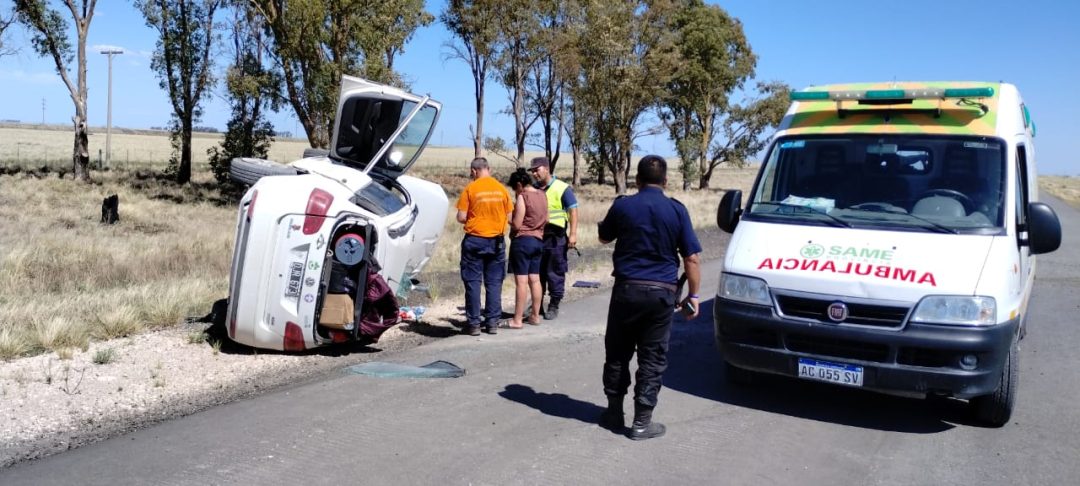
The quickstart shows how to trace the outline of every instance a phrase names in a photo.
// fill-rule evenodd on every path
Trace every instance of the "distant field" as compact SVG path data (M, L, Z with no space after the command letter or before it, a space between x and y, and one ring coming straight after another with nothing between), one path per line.
M1070 176L1039 176L1039 182L1040 190L1047 192L1065 201L1074 207L1080 208L1080 177Z
M70 164L73 136L70 130L64 127L52 126L44 128L24 126L0 126L0 165L17 165L28 167L43 165L65 167ZM112 135L112 168L123 169L153 168L163 166L168 162L172 150L167 132L143 130L131 130L114 128ZM467 147L442 147L430 146L425 149L418 167L439 172L466 167L473 154L472 149ZM272 145L268 159L286 163L298 159L309 145L306 139L277 139ZM208 165L207 149L219 145L224 135L208 133L194 133L193 138L193 158L195 171L206 169ZM96 163L104 153L106 138L105 129L91 129L89 141L92 162ZM489 156L496 167L511 167L512 163L497 156ZM529 156L541 154L529 152Z

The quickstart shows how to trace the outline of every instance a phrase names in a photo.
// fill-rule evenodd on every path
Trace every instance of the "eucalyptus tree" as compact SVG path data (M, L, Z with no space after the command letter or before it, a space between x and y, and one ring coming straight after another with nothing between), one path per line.
M192 146L193 125L202 117L202 105L214 80L213 71L212 47L216 40L215 17L223 0L142 0L135 3L145 18L146 24L157 32L158 38L151 64L152 69L157 72L161 88L167 92L173 111L172 133L174 150L169 169L175 170L175 181L180 184L186 184L191 178Z
M593 163L598 164L601 178L604 170L609 170L614 178L616 194L625 194L634 144L637 138L654 131L643 123L646 112L660 100L679 62L672 19L677 11L675 2L663 0L610 2L601 0L589 0L585 6L585 27L578 43L582 76L580 85L575 91L575 101L587 114L591 140L590 154L594 157Z
M233 16L229 24L231 63L224 75L225 96L230 106L231 114L225 135L220 146L211 147L208 151L210 165L216 179L223 184L229 181L229 172L232 159L236 157L266 158L275 133L272 125L267 118L267 111L278 111L282 102L279 92L280 77L267 66L265 57L266 41L265 34L252 10L244 8L245 0L234 0L232 11Z
M418 27L430 23L433 17L423 10L423 0L251 0L251 8L255 9L269 35L269 50L282 77L285 95L304 129L311 146L326 148L329 144L342 75L363 76L378 82L401 85L403 80L393 70L393 62Z
M75 179L90 182L87 116L86 41L97 0L65 0L61 3L68 11L74 23L76 46L73 55L68 23L60 12L49 7L45 0L15 0L15 10L18 21L28 29L31 35L31 43L36 53L43 57L49 57L54 61L55 68L68 90L76 111L72 119L74 127L74 138L72 160Z
M707 188L712 171L710 147L720 130L720 121L727 117L731 108L729 100L734 92L742 88L747 80L753 77L757 59L744 33L741 23L716 5L706 5L700 0L692 0L685 3L675 16L675 25L680 62L680 68L668 83L666 95L660 104L660 116L668 130L681 161L685 188L697 176L699 188Z
M448 49L446 59L458 59L466 63L469 67L473 78L475 111L475 125L472 133L475 158L482 156L484 148L483 126L486 84L495 54L496 42L499 35L496 24L497 6L500 0L450 0L440 16L440 20L454 37L443 45Z

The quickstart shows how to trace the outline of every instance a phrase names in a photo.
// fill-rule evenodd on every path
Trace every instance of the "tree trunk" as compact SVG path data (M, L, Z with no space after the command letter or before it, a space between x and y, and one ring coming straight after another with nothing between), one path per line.
M580 170L581 162L581 154L580 150L576 145L572 145L571 150L572 150L573 164L573 179L572 177L573 184L576 188L582 184Z
M80 107L76 109L76 114L73 118L74 126L73 163L73 172L75 180L86 182L90 182L88 140L88 133L85 110Z
M193 123L189 114L181 123L181 131L180 160L178 169L176 182L179 184L185 184L191 180L191 161L192 157L191 150L192 128Z
M513 113L515 121L515 139L517 151L516 157L517 165L520 167L524 165L526 132L525 128L524 111L524 97L523 74L519 72L520 68L515 68L515 85L513 91ZM552 172L555 167L551 167Z
M702 124L703 130L701 135L699 159L699 189L707 189L709 185L712 169L708 152L708 148L711 141L712 133L712 119L706 116Z
M484 84L481 80L476 86L475 96L476 116L476 129L473 140L474 148L474 158L482 157L483 153L482 136L483 131L484 107Z

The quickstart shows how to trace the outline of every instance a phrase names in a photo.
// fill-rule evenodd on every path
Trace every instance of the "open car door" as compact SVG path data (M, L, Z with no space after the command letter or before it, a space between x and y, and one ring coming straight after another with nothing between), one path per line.
M332 135L330 157L368 173L373 172L395 179L409 169L419 157L432 132L442 105L426 96L420 97L395 88L348 76L343 76L335 129Z

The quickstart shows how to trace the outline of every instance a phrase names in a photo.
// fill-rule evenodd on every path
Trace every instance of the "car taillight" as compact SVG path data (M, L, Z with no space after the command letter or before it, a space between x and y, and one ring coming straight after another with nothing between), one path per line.
M334 199L333 195L321 189L316 188L312 190L307 204L306 215L303 226L303 234L308 235L314 234L319 231L325 219L325 217Z
M295 323L287 321L285 329L284 341L283 346L285 351L301 351L305 350L305 342L302 329Z
M252 196L247 208L247 212L246 217L248 222L250 222L252 217L258 192L256 189L252 194Z

